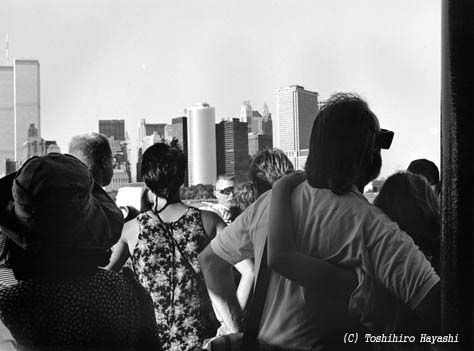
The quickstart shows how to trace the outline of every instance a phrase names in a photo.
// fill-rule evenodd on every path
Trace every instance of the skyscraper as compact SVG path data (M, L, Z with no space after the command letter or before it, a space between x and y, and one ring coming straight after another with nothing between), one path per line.
M38 135L38 130L32 122L28 130L28 135L27 140L23 143L22 148L22 154L20 160L21 163L25 162L28 159L34 156L42 156L46 155L47 151L46 145L44 139Z
M38 60L26 60L14 59L14 124L15 146L15 160L18 161L21 159L23 145L28 139L28 131L32 123L38 130L37 136L41 138L40 107L40 68Z
M303 169L307 158L309 147L309 140L313 122L318 110L318 93L306 90L302 87L297 85L291 85L291 86L275 90L276 98L277 116L273 125L273 142L275 147L282 149L293 163L296 169Z
M220 174L234 175L240 181L248 181L249 163L248 154L249 156L247 122L242 122L237 118L230 120L224 120L216 125L216 146L217 168L217 173Z
M172 119L172 137L177 139L185 155L185 157L188 163L189 168L188 147L188 138L187 117L177 117ZM184 186L188 186L189 184L188 169L186 169L185 175Z
M125 120L113 119L111 120L99 120L99 133L103 134L108 137L114 137L114 140L119 141L124 141L126 140L125 133Z
M166 124L164 123L154 123L152 124L145 124L145 132L146 136L152 135L155 131L163 140L165 138L165 134Z
M272 121L271 116L272 116L266 103L264 103L262 116L263 118L262 124L263 134L267 135L268 136L273 136L273 132Z
M0 177L8 173L6 168L7 160L8 158L8 171L11 171L15 162L15 143L14 120L14 79L13 66L0 66Z
M263 134L263 118L261 114L257 111L252 111L252 115L250 118L250 122L248 126L248 132L251 133Z
M166 124L164 128L164 139L169 142L171 141L173 137L172 126L173 125Z
M187 109L188 135L188 172L190 185L203 184L214 184L216 179L216 148L215 125L215 109L204 102L193 105Z
M254 157L257 152L266 148L270 149L273 147L272 140L272 136L263 134L249 133L248 136L248 149L249 155L250 157Z
M250 120L252 116L252 108L249 100L244 100L241 107L240 112L240 121L242 122L246 122L249 124L250 124Z

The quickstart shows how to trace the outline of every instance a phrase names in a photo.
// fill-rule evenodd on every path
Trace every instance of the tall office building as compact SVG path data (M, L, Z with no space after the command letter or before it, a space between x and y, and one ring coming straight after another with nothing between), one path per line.
M272 149L273 145L272 142L272 136L263 134L249 133L248 136L248 149L249 155L250 157L254 157L258 151L265 149Z
M249 100L244 100L241 107L240 112L240 121L243 122L247 122L250 126L250 122L252 115L252 108Z
M115 184L122 184L125 177L128 177L128 182L131 182L131 169L129 160L128 139L125 127L125 120L121 119L112 119L110 120L99 120L99 133L104 134L108 138L111 148L112 154L116 162L114 167L114 171L112 181ZM121 179L118 183L115 178Z
M268 106L265 101L263 107L262 111L263 111L262 113L262 117L265 119L271 119L271 114L269 110Z
M188 155L188 139L187 117L177 117L172 119L172 138L178 139L178 142L182 149L185 155L185 157L188 163L189 164L188 160L189 160ZM184 186L188 187L189 183L188 169L189 165L188 166L185 173L185 177Z
M217 173L220 174L234 175L239 181L248 181L249 163L248 154L249 156L247 122L242 122L236 118L228 121L224 120L216 125L216 147L217 169Z
M20 161L22 163L28 159L34 156L42 156L46 155L46 145L44 139L38 135L38 130L33 123L31 123L28 131L28 135L27 140L23 143L22 148L22 155Z
M164 139L169 142L171 141L173 137L172 134L172 125L166 124L164 128Z
M264 103L262 116L263 118L262 124L263 134L269 136L273 136L273 132L272 121L271 116L272 116L266 103Z
M275 90L276 98L277 116L273 124L273 143L275 147L282 149L293 163L296 169L303 169L308 155L310 134L313 122L318 110L318 93L306 90L302 87L297 85L286 87Z
M28 140L28 133L31 123L38 129L38 137L41 137L40 108L40 66L38 60L26 60L14 59L14 113L15 147L15 161L21 161L23 144Z
M167 124L165 123L146 123L146 119L142 118L140 121L139 130L139 140L142 140L147 136L153 135L155 132L159 135L161 139L165 139L165 131Z
M9 171L17 169L14 167L15 161L15 143L14 120L14 77L13 66L0 66L0 176L10 173Z
M18 166L23 160L23 146L28 140L28 133L31 123L37 128L38 137L41 137L40 109L40 83L39 62L36 60L29 60L15 59L12 66L0 66L0 171L0 175L7 174L6 163L10 171L14 165Z
M249 121L248 126L248 132L251 133L263 134L263 118L261 114L257 111L252 111L252 114Z
M144 143L148 143L148 142L146 137L153 136L154 134L158 135L159 141L166 139L166 131L167 123L146 123L146 119L142 118L140 121L138 135L139 140L138 144L142 149L143 153L149 145L145 147Z
M187 109L188 135L188 173L190 185L205 184L214 184L216 179L216 147L215 124L215 109L204 102L193 105Z
M125 126L125 120L113 119L111 120L99 120L99 133L103 134L109 138L112 137L117 141L126 141Z

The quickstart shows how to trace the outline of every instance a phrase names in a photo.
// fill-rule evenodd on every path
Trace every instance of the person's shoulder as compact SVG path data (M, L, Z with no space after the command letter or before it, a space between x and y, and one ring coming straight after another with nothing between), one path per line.
M206 234L209 240L213 239L221 229L225 228L226 225L221 216L216 213L215 212L201 209L195 211L200 211L201 219L205 234Z
M135 218L124 223L124 226L122 231L123 235L126 235L135 230L139 228L139 220L143 218L143 215L147 216L145 215L147 214L140 214L139 216Z
M243 213L252 213L257 211L261 211L263 210L270 205L271 197L271 193L272 193L271 189L270 189L258 197Z
M10 310L14 310L34 301L40 295L40 291L44 289L44 284L42 284L36 280L29 279L20 281L15 284L8 287L2 288L0 291L0 313L6 309Z
M216 222L220 219L221 219L220 215L216 212L207 208L202 208L198 209L195 209L201 213L201 217L202 217L204 221L205 219L211 221Z

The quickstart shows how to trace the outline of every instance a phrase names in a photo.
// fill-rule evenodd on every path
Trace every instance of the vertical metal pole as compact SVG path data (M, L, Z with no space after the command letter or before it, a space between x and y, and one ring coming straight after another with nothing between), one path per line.
M464 350L474 350L473 340L474 330L473 324L474 316L473 294L474 262L474 212L473 208L474 192L473 182L474 176L474 56L474 1L466 0L443 0L442 11L442 94L441 117L442 221L442 259L441 264L442 286L442 333L459 333L460 348Z

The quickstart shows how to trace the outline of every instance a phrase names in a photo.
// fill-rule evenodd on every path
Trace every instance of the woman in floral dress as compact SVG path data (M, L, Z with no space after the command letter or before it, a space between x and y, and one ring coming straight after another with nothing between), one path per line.
M151 295L155 309L155 314L161 339L163 350L183 351L200 349L203 340L214 335L218 325L207 291L197 258L198 254L206 247L218 229L226 226L217 214L187 206L180 201L179 190L184 181L186 162L184 154L175 141L170 144L158 143L147 149L143 156L142 165L142 173L146 186L157 196L153 210L141 214L135 219L126 223L120 241L116 246L108 268L116 270L120 269L129 256L132 260L132 265L139 281ZM254 279L250 264L242 271L244 280Z

